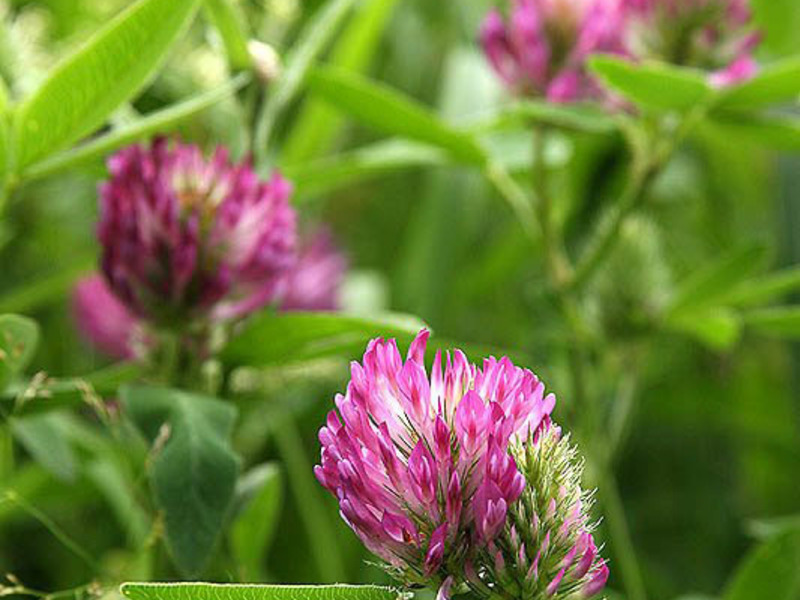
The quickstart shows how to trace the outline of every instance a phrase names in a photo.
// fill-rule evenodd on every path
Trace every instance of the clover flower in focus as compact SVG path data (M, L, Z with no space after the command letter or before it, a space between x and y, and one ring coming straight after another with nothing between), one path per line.
M652 58L679 65L699 68L710 72L710 83L719 86L727 86L750 78L758 69L752 53L760 40L760 35L753 27L749 0L627 0L632 17L628 43L632 54L639 58Z
M112 292L136 316L162 327L182 326L196 322L224 321L241 317L280 298L287 284L287 275L295 260L295 214L288 201L292 186L277 173L262 182L248 163L232 164L224 147L219 149L207 160L198 147L158 139L149 147L134 145L122 150L109 159L110 179L100 186L100 217L98 235L102 248L102 271Z
M588 56L594 53L625 54L625 31L627 10L622 0L513 0L507 18L497 9L492 10L484 20L481 30L481 40L484 51L493 68L510 89L520 95L543 97L555 102L567 102L601 97L601 90L587 73L585 63Z
M360 364L353 362L346 393L335 397L336 410L330 412L325 426L320 430L321 464L315 468L316 477L338 500L342 517L371 552L385 561L390 572L405 583L440 586L440 594L446 597L453 585L464 585L465 564L476 549L487 547L503 532L509 510L524 492L525 478L509 452L510 446L535 434L555 406L554 395L544 396L544 386L532 372L513 365L508 358L484 360L482 367L471 364L460 349L444 355L437 350L429 374L423 361L429 333L424 330L417 335L404 362L394 340L372 339Z
M500 596L527 599L554 598L558 599L589 598L600 592L608 579L609 571L596 546L592 534L593 526L589 514L593 501L592 494L583 490L581 484L583 464L574 445L548 419L529 439L512 443L510 450L527 483L522 495L509 509L508 517L502 530L491 543L481 549L467 568L470 588L480 596L491 597L499 589L505 593Z

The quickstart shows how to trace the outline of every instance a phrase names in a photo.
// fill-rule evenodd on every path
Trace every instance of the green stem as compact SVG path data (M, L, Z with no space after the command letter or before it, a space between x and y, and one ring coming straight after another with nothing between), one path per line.
M509 206L521 224L524 232L529 239L534 242L538 242L540 229L531 203L522 190L507 171L501 166L495 163L488 163L485 168L485 176Z
M330 582L343 581L345 577L340 551L326 510L312 476L312 466L306 455L294 417L285 410L275 414L275 425L272 430L277 449L286 468L290 487L306 533L309 546L316 562L320 574L324 580Z

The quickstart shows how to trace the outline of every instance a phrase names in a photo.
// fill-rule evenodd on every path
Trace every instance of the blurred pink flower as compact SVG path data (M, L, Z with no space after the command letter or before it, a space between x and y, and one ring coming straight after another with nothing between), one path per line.
M125 148L110 158L108 165L111 178L100 186L100 217L98 235L102 248L102 270L112 291L134 314L157 324L171 325L199 320L227 320L242 316L280 298L286 284L288 271L295 262L295 214L288 201L292 186L276 172L268 181L261 181L248 163L231 164L226 149L220 148L206 161L199 147L158 139L149 147L136 145Z
M569 102L600 96L600 89L588 75L585 68L585 60L592 53L625 54L626 10L623 0L512 0L508 20L496 8L487 15L481 28L481 40L484 51L493 68L507 85L517 94L544 97L555 102Z
M390 571L404 581L440 585L440 596L445 597L456 579L463 580L466 555L491 543L505 527L509 508L521 495L526 481L508 451L513 440L528 438L547 420L556 400L552 394L544 396L544 386L532 372L514 366L508 358L484 360L482 368L470 363L460 350L435 354L431 371L427 373L424 358L429 333L424 330L417 335L404 362L394 340L372 339L361 363L353 363L346 395L336 395L336 410L329 413L326 425L320 430L321 464L315 468L316 479L338 499L341 515L370 551L388 563Z
M98 274L93 274L82 279L74 286L72 304L74 318L80 332L86 341L108 356L118 359L131 359L135 356L134 347L139 328L136 319L108 288L103 278Z
M282 310L333 310L339 307L338 295L347 269L348 263L343 253L336 247L331 232L326 228L319 228L301 241L298 261L288 274L286 292L280 305Z

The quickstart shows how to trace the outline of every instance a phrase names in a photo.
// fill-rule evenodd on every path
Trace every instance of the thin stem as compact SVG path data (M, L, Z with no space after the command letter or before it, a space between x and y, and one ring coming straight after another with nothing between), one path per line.
M293 417L288 411L276 412L275 425L272 430L277 449L286 468L290 487L295 498L295 502L305 529L309 545L320 573L324 580L332 582L344 580L345 575L337 542L318 491L311 476L312 467L306 455L298 429Z
M485 168L485 176L512 210L522 226L524 232L531 241L537 242L540 236L540 228L530 201L508 172L501 166L495 163L488 163Z

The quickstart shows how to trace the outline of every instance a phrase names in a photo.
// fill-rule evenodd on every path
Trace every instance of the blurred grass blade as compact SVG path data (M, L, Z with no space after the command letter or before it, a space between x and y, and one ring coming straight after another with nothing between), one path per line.
M800 531L794 530L777 536L762 544L749 554L735 573L723 596L723 600L753 600L757 599L772 600L796 600L800 595Z
M743 316L745 324L751 329L759 333L777 337L796 340L800 338L800 306L787 306L761 309L746 312Z
M800 291L800 265L787 269L775 272L759 278L746 281L734 288L721 299L726 304L745 306L763 303L782 298L788 294Z
M284 167L285 174L296 183L296 198L302 199L311 196L319 196L340 188L388 173L413 168L448 164L452 162L448 155L437 148L429 145L401 139L388 139L348 152L299 164Z
M46 305L60 301L81 275L89 272L96 264L96 260L92 258L75 257L73 265L66 269L52 274L43 274L31 281L10 290L0 296L0 313L27 313Z
M328 64L340 68L353 72L363 72L375 56L375 50L387 23L398 0L369 0L362 3L332 50ZM310 99L304 106L287 139L282 156L282 162L292 164L306 161L325 152L344 123L344 119L332 107L317 99Z
M589 60L590 69L608 86L638 104L651 109L686 111L709 99L712 95L712 90L707 83L704 75L698 71L656 62L634 63L626 59L607 56L595 56Z
M740 338L742 326L741 318L736 312L724 307L714 307L690 312L684 312L668 318L663 324L666 329L684 334L694 338L714 351L722 351L729 350Z
M605 134L616 130L616 125L613 118L595 106L589 105L565 105L533 100L524 100L501 108L498 114L472 125L470 129L482 132L511 127L525 126L534 123L579 133Z
M385 133L428 143L445 150L463 163L482 165L487 161L483 150L471 136L450 126L428 109L405 95L384 85L344 71L327 68L318 68L312 72L309 83L313 92L362 123Z
M757 108L782 102L797 101L800 94L800 57L795 56L766 66L751 79L739 85L733 86L722 93L715 105L715 108L735 109L744 108Z
M270 138L277 119L295 97L314 62L334 37L355 3L355 0L330 0L315 14L300 35L287 56L281 77L270 89L268 97L259 116L255 134L254 150L260 164L268 155Z
M184 101L147 115L132 123L111 131L83 144L34 164L22 172L21 178L29 180L50 176L89 162L98 160L122 146L138 141L156 133L165 133L176 127L189 118L227 98L240 89L248 82L251 76L243 73L222 85Z
M409 315L391 314L373 317L365 317L336 313L314 312L289 312L277 314L264 314L253 319L238 336L233 339L223 351L222 359L232 365L244 365L257 366L278 365L334 356L351 358L362 354L369 340L374 337L397 337L400 344L408 343L425 324L417 318Z
M19 105L16 122L17 169L21 170L36 160L63 148L99 127L116 108L133 97L149 82L165 59L168 52L181 33L188 27L197 5L197 0L139 0L92 37L84 46L54 69L34 94Z
M131 600L398 600L401 594L394 588L372 585L353 585L339 584L315 586L311 585L272 585L238 584L186 583L126 583L121 586L121 593Z
M725 111L726 112L713 113L711 117L711 124L732 138L737 138L781 150L796 152L800 151L800 121L797 117L762 115L762 114Z
M247 47L248 35L245 19L237 0L203 0L206 12L221 38L230 67L234 70L242 70L250 68L252 61Z

